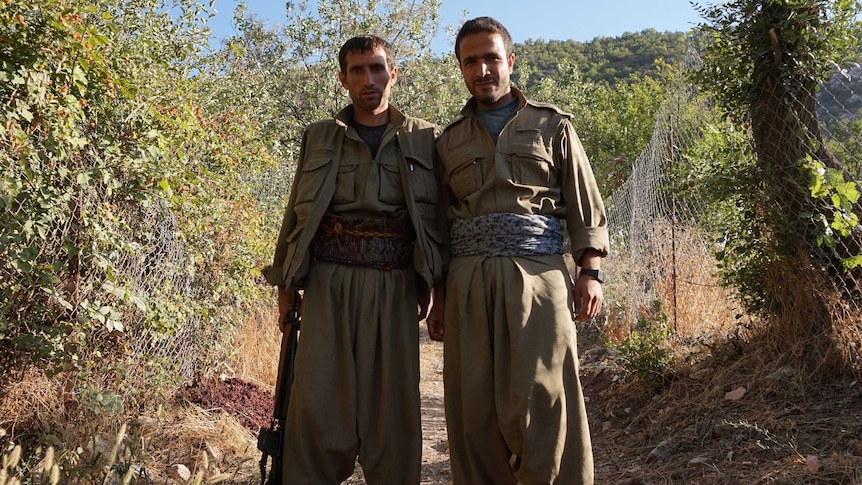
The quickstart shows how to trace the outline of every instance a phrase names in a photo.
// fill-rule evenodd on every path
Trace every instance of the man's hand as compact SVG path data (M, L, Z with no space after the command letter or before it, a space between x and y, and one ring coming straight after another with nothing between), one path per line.
M602 283L589 276L585 275L579 274L574 286L573 294L575 306L576 320L582 321L594 318L600 312L603 299L603 292ZM580 268L599 269L601 264L601 254L595 249L590 248L585 250L578 264Z
M576 281L574 287L574 298L575 304L576 320L582 321L594 318L600 311L603 300L603 291L602 284L588 276L580 276Z
M429 336L433 341L443 341L444 337L444 328L445 288L444 283L440 283L434 287L433 301L431 308L426 320Z

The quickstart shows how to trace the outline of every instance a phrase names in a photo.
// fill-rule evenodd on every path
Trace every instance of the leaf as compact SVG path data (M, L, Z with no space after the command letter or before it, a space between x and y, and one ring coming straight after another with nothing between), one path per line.
M73 69L72 75L73 81L78 89L81 95L86 95L87 81L86 74L80 65L76 65Z
M28 122L32 122L32 121L34 117L33 113L25 106L22 106L18 111L18 113L22 118Z
M172 190L169 183L166 179L163 179L158 182L158 185L167 196L170 197L172 196Z

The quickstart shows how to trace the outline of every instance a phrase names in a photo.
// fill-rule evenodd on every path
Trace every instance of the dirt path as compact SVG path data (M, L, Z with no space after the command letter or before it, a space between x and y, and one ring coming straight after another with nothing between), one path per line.
M596 484L636 485L641 484L756 484L779 483L787 485L838 484L862 484L862 386L858 381L811 382L791 369L769 362L757 362L758 352L751 348L734 360L681 370L671 384L657 393L624 378L617 357L584 329L579 332L580 369L590 424L595 462ZM446 485L451 481L443 400L443 345L429 340L425 327L421 328L420 357L423 442L421 485ZM271 394L234 379L209 385L201 383L189 390L187 398L206 409L219 408L240 415L250 430L266 424L271 408ZM365 485L361 468L345 484ZM256 483L253 478L240 483Z

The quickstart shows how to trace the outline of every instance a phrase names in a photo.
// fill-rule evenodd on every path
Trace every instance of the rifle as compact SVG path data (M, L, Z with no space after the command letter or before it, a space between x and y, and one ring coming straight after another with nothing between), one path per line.
M301 319L298 301L299 297L298 293L294 292L289 310L285 316L283 323L283 330L276 385L273 416L269 428L261 428L258 438L257 448L263 453L260 461L261 485L282 485L282 449L285 423L294 374L294 363ZM267 457L273 457L268 480L266 472Z

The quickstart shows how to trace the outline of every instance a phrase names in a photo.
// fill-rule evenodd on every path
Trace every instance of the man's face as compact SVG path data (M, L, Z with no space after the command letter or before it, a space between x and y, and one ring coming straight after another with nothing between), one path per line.
M345 72L339 71L339 78L342 85L348 91L355 108L374 114L387 110L392 85L397 81L397 69L387 64L385 51L380 47L372 51L354 51L348 52L345 58L346 62Z
M461 71L468 89L478 102L481 108L490 109L499 107L509 99L503 99L510 91L510 76L512 72L514 61L514 53L507 56L502 36L495 33L476 33L463 37L459 46L460 62Z

